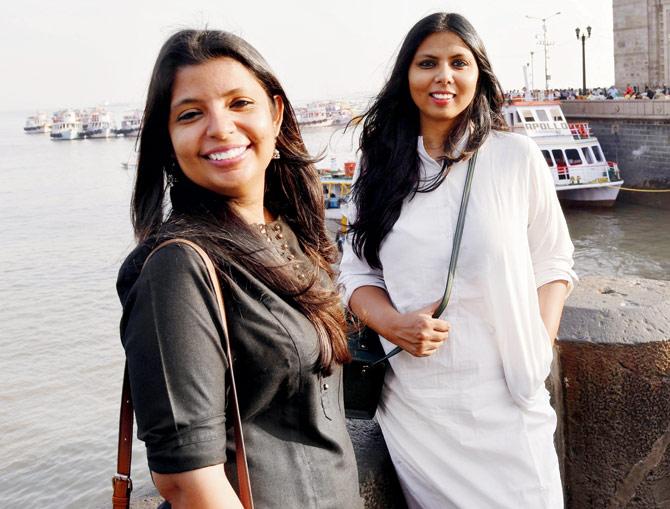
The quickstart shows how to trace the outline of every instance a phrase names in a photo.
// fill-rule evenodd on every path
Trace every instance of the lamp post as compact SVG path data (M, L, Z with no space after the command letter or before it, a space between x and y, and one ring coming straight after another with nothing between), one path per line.
M561 14L561 12L559 11L549 16L544 18L534 17L526 15L526 18L533 20L537 20L542 22L543 34L543 40L538 42L538 44L544 46L544 55L545 87L545 91L548 91L549 85L550 76L548 72L548 48L552 43L548 41L547 36L547 27L546 22L553 17Z
M586 95L586 78L585 55L585 43L586 39L590 38L591 34L592 28L591 26L587 26L586 30L587 34L586 35L582 32L581 38L582 48L582 95ZM580 28L575 29L576 34L578 41L580 38Z

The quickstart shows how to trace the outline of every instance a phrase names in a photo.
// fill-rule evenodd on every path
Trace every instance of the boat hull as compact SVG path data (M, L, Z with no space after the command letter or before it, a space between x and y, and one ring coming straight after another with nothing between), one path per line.
M51 139L55 141L64 140L69 140L84 139L84 134L80 131L70 130L61 131L56 133L52 132L51 135Z
M557 188L557 194L561 203L568 206L606 207L612 207L616 200L623 181L618 181L609 185L593 186L586 186L574 189L574 188L565 189Z
M87 138L109 138L115 136L111 128L107 128L103 129L96 129L84 132Z
M51 129L49 126L37 126L33 127L24 127L24 132L27 134L36 134L49 133Z

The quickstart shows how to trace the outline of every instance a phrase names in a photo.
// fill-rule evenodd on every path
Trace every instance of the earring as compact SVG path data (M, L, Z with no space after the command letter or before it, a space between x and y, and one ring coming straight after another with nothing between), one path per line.
M278 149L276 147L273 152L272 159L273 159L277 160L281 158L281 155Z
M169 173L166 178L167 182L167 184L169 187L173 187L178 181L176 175Z

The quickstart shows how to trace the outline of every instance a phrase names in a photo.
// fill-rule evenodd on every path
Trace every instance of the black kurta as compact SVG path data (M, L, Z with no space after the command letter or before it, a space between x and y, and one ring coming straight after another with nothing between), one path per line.
M222 284L254 500L257 508L361 508L355 458L343 415L341 367L337 366L330 377L323 377L314 369L318 351L316 331L306 317L279 297L234 261L227 268L231 280ZM149 251L148 246L140 246L129 256L121 269L117 285L123 308L121 339L127 355L131 386L138 426L138 437L145 442L150 470L161 473L176 473L235 460L232 427L225 424L226 392L224 378L227 365L215 295L204 264L193 248L182 245L168 245L151 257L140 273L141 266ZM295 236L283 222L268 224L268 238L283 255L302 257Z

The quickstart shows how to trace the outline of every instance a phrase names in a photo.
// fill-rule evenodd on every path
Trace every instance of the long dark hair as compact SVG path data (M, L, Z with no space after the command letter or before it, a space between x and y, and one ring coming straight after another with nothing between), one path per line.
M159 240L172 237L186 237L198 242L215 261L223 278L227 277L227 262L234 261L303 313L315 327L319 340L319 356L316 368L326 374L330 373L334 362L344 362L350 359L346 342L344 317L336 290L321 281L320 274L325 273L332 279L333 273L330 264L336 260L336 252L325 230L322 190L314 164L304 145L293 109L281 85L259 53L243 39L227 32L208 30L183 30L176 33L165 42L158 56L150 82L139 142L139 159L132 205L132 221L138 241ZM229 57L244 65L255 77L271 99L280 95L284 105L283 118L276 145L282 157L271 161L265 173L264 206L283 219L295 233L301 247L314 267L309 277L302 281L288 263L279 263L267 246L258 228L248 224L230 207L227 198L196 185L185 176L176 162L168 128L170 104L176 74L182 67L201 64L220 57ZM166 218L165 202L168 179L176 181L170 192L171 208Z
M360 139L360 146L362 154L360 175L353 189L352 198L357 210L357 217L350 227L354 252L360 257L364 257L371 267L381 268L379 256L380 245L399 217L404 199L418 192L431 192L442 181L449 166L471 155L480 147L492 129L505 131L506 127L501 111L504 95L501 87L493 71L482 41L472 25L462 15L451 13L435 13L422 19L413 26L403 41L390 76L371 106L363 116L363 127ZM445 140L442 173L426 187L421 186L419 159L416 148L417 138L420 133L419 112L411 97L408 82L409 69L418 48L427 37L438 32L451 32L459 36L474 55L479 71L477 87L473 100L458 118ZM470 132L465 148L459 154L456 147L469 128Z

